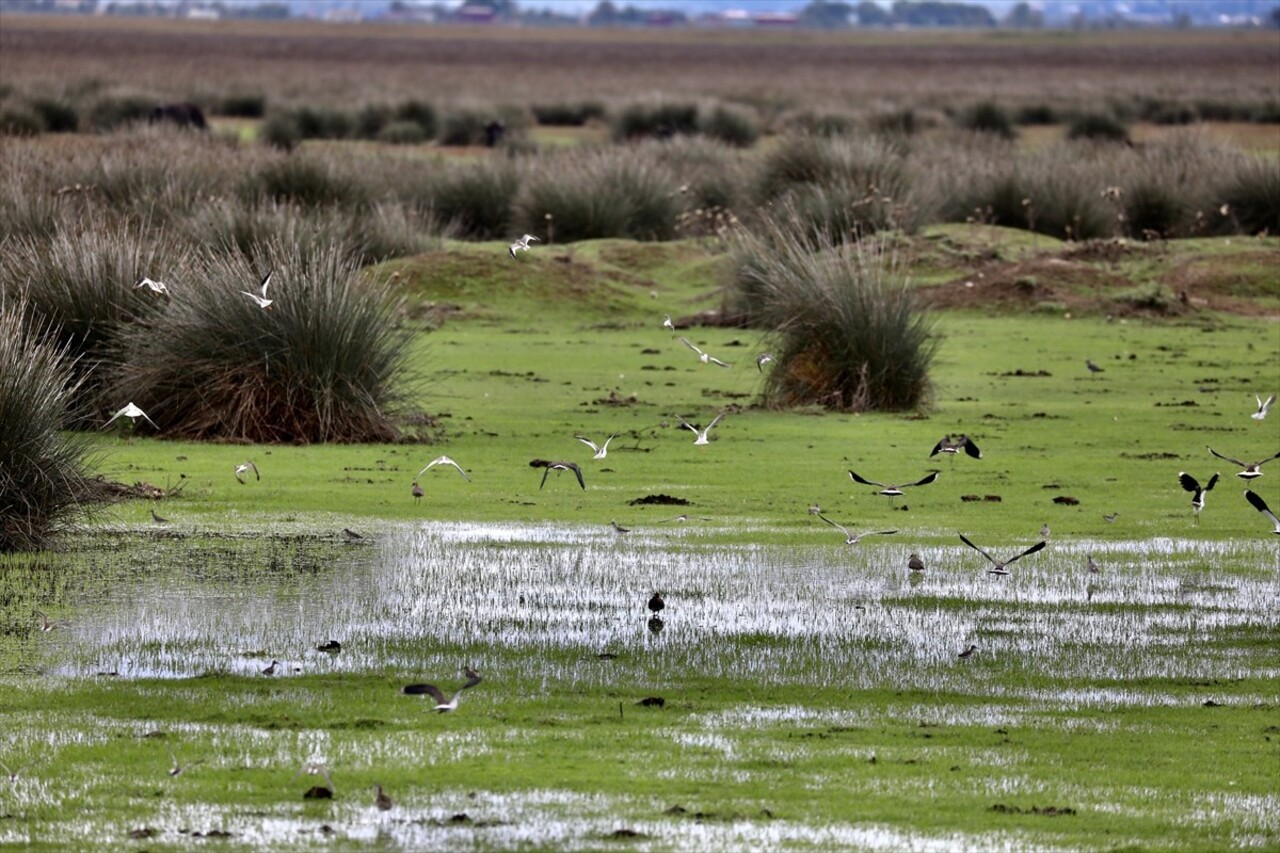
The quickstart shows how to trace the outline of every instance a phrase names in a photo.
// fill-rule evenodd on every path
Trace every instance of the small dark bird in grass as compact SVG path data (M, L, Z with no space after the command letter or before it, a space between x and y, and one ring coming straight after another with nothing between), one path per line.
M389 811L393 806L393 801L384 791L380 784L376 784L376 798L375 800L377 808L382 811Z
M414 482L412 488L412 494L416 503L419 503L425 493L421 486L416 482Z
M917 554L913 553L909 557L908 564L909 570L913 572L921 572L925 571L925 565L922 559Z
M1086 359L1086 366L1091 375L1094 376L1099 373L1106 371L1095 363L1088 359Z
M154 523L161 524L168 524L169 520L166 518L160 516L151 508L150 513Z
M343 531L344 538L348 541L357 541L365 539L362 535L348 528L344 528Z
M268 676L275 676L279 662L273 659L269 665L261 670L261 674Z
M613 530L617 533L621 534L630 532L630 528L623 527L616 522L611 520L610 524Z
M1090 574L1099 574L1100 570L1091 553L1087 557L1087 569Z
M332 639L321 644L316 647L317 651L334 654L340 652L342 647L340 642Z
M1114 523L1118 517L1118 513L1113 513L1109 514L1103 514L1102 517L1105 522L1110 523Z
M958 654L959 659L967 659L973 655L977 651L978 647L976 645L970 644L966 649Z
M655 592L648 601L647 606L649 610L656 615L665 608L665 602L660 592Z

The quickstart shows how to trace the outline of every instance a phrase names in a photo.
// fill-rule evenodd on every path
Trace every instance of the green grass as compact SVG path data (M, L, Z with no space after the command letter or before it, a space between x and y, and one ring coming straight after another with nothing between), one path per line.
M1275 297L1257 272L1280 250L1274 238L1172 242L1162 249L1070 261L1112 275L1099 300L1195 265L1217 265L1244 314L1193 307L1175 317L1113 316L1093 306L1045 315L990 302L939 312L935 405L925 413L849 415L750 409L762 385L753 331L707 327L680 331L735 367L704 367L659 324L719 305L728 256L697 242L642 244L618 240L539 246L512 262L502 242L463 244L382 265L408 300L403 322L422 326L410 362L429 379L414 402L443 428L440 445L265 446L101 437L104 470L119 481L183 487L172 499L114 504L60 552L0 560L0 759L23 774L0 790L0 841L43 849L124 846L131 829L156 827L148 848L183 849L194 831L230 830L234 846L629 848L613 831L630 828L661 849L888 846L1213 848L1224 843L1274 845L1275 621L1266 605L1270 537L1231 471L1204 448L1254 460L1275 451L1275 428L1249 420L1254 394L1277 391ZM979 226L949 226L905 243L927 290L1074 251L1050 239ZM398 687L425 677L453 687L465 662L486 675L455 715L431 715ZM959 550L957 531L1001 552L1030 544L1047 520L1051 545L1003 582L980 575L981 558ZM937 484L908 491L909 513L849 481L847 469L891 483L937 467ZM818 611L740 609L735 623L718 610L770 588L811 595ZM805 508L815 502L857 530L899 528L900 534L848 551ZM1175 476L1224 473L1196 528ZM451 542L458 522L532 523L507 539ZM984 460L927 458L938 437L961 431L975 438ZM306 760L332 768L338 799L304 803L300 794L321 778L293 776ZM668 582L668 627L657 641L643 629L643 598ZM588 489L553 474L541 491L532 457L580 461ZM1103 556L1102 592L1089 602L1075 588L1086 548ZM420 506L408 491L418 469L446 452L474 479L433 468ZM673 414L701 422L732 406L708 447L695 447ZM918 588L899 578L908 550L924 553L932 569ZM606 460L593 462L573 434L618 434ZM715 521L675 532L657 522L686 511ZM629 505L655 492L689 499L689 508ZM29 614L36 606L70 625L42 635ZM332 633L347 646L335 661L309 649ZM372 808L375 781L398 801L383 817ZM233 466L252 457L263 480L237 483ZM543 524L570 531L563 543L530 540ZM962 668L953 659L968 635L983 649ZM288 660L285 678L254 675L273 656ZM341 527L363 531L368 547L341 543ZM1278 506L1272 472L1253 487ZM171 677L132 677L153 661ZM168 747L190 768L171 778ZM204 613L233 620L184 629ZM634 704L649 694L666 698L662 710ZM1001 502L961 502L964 494L1001 495ZM594 657L602 644L620 653L612 662ZM614 540L609 519L634 529ZM120 667L123 678L84 675ZM1090 378L1086 357L1106 368Z

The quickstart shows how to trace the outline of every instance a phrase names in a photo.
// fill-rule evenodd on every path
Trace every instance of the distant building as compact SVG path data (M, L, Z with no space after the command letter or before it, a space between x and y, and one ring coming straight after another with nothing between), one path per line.
M796 25L798 21L797 15L789 13L777 12L761 12L753 15L753 22L756 26L776 28L777 27L792 27Z
M454 20L462 23L485 24L492 23L497 20L497 9L493 6L481 3L467 3L457 9L454 15Z

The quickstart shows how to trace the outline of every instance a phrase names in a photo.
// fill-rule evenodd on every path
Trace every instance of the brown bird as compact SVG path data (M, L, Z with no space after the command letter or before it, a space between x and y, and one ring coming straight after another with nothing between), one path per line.
M909 557L908 566L910 571L917 572L921 572L925 571L925 565L921 558L913 552Z
M425 493L421 487L417 482L413 482L412 493L415 503L419 503Z
M273 659L270 665L262 669L261 672L263 675L272 676L276 673L279 662Z
M169 524L169 519L159 516L152 508L150 511L153 521L158 524Z
M540 486L540 490L544 487L548 474L553 470L560 471L564 471L568 470L574 473L582 489L585 490L585 483L581 469L576 463L567 461L552 461L536 459L530 462L530 467L540 467L544 468L544 474Z
M978 648L976 645L970 644L966 649L958 654L959 659L966 659L972 656Z
M382 811L389 811L393 806L393 801L384 791L380 784L376 784L376 804L378 809Z

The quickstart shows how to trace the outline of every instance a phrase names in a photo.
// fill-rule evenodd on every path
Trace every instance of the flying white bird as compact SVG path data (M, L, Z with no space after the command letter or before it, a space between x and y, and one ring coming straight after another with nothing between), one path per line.
M142 287L148 287L152 292L168 295L169 291L167 284L161 281L153 280L146 276L142 276L134 285L135 289Z
M865 533L855 534L842 525L828 518L823 515L819 514L818 517L825 522L841 531L845 535L846 539L845 544L850 546L858 544L863 537L870 535L887 535L896 533L898 530L870 531Z
M603 445L597 446L594 442L582 435L575 435L576 439L588 446L594 451L593 459L603 459L607 457L607 449L610 442L617 434L612 434L604 441Z
M664 319L662 325L665 328L670 330L673 338L677 332L670 314L664 314Z
M328 783L330 790L337 790L334 784L327 768L320 764L313 764L309 763L303 765L291 779L291 781L303 775L318 775L323 776Z
M849 474L852 480L864 485L880 486L882 490L876 493L883 496L894 497L903 495L902 489L915 486L930 484L937 479L939 472L932 472L916 482L901 484L885 484L865 479L850 469Z
M1246 489L1244 493L1245 497L1251 505L1271 521L1274 526L1274 533L1280 536L1280 520L1275 513L1270 510L1263 498L1250 490Z
M763 367L764 365L775 361L775 357L769 353L763 353L756 358L757 367L760 372L763 372Z
M1271 395L1264 402L1259 396L1255 394L1255 398L1258 406L1258 411L1250 417L1260 422L1266 417L1271 406L1276 399L1275 395Z
M525 234L521 238L509 245L509 253L512 259L515 259L517 251L526 251L530 249L529 245L529 241L540 242L539 238L534 237L533 235Z
M129 418L136 426L136 421L139 417L143 418L155 428L159 428L147 415L144 411L132 402L131 402L118 411L104 424L104 428L110 425L113 421L122 416Z
M699 355L701 363L706 364L714 364L728 369L731 365L711 356L702 350L682 335L679 339L684 345L692 350Z
M273 270L267 273L260 283L261 296L254 293L243 291L239 292L247 296L265 310L269 309L274 300L267 298L267 291L273 274Z
M248 471L252 470L256 480L260 480L260 475L255 463L251 459L236 466L234 472L237 479L243 485L246 481L245 476Z
M427 465L415 476L414 480L415 484L419 478L427 471L431 468L437 465L446 465L451 466L456 469L461 476L470 483L471 479L456 462L446 455L442 455L433 460Z
M725 412L721 412L705 428L701 430L686 421L678 415L675 415L682 425L694 432L697 437L694 443L696 446L709 444L708 435L711 429L715 427L724 416Z
M455 711L463 691L479 684L484 679L468 666L465 671L467 680L451 698L447 698L439 688L431 684L413 684L405 686L402 691L406 694L415 695L426 694L432 696L437 704L431 709L437 712L444 713Z

